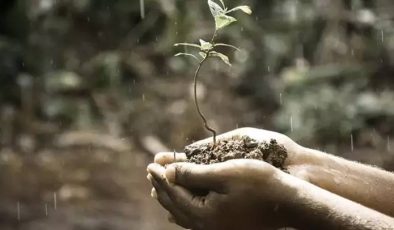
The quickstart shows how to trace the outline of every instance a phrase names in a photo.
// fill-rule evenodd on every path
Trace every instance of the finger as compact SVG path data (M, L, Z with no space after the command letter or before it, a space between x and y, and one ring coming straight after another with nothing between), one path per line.
M162 189L160 183L158 182L153 178L151 182L154 187L154 190L156 194L156 198L161 205L168 211L170 212L170 213L173 217L174 222L172 223L175 223L185 228L189 228L189 224L190 220L185 213L182 212L174 203L170 198L164 189Z
M153 181L155 181L155 187L158 192L161 189L165 191L171 200L173 205L178 209L179 209L189 217L192 218L199 215L200 209L204 203L202 197L196 197L189 191L183 187L170 183L164 176L165 171L164 167L157 164L152 164L148 166L148 169L153 178Z
M180 226L186 229L191 229L192 227L191 225L187 224L185 224L170 213L169 213L167 218L169 222Z
M189 189L202 189L209 190L217 192L223 192L224 187L226 179L223 175L225 170L222 163L211 165L201 165L190 163L175 163L168 166L165 171L165 176L169 182L180 185Z
M165 165L177 162L182 162L187 160L186 154L184 153L166 152L159 152L161 153L157 153L154 158L154 162L161 165Z

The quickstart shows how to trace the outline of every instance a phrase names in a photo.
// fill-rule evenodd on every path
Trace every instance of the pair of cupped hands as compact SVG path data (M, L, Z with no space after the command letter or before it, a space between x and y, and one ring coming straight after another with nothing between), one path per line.
M301 181L305 182L307 178L303 169L303 148L288 137L279 133L253 128L240 128L218 136L218 140L238 136L247 136L258 141L267 142L273 139L286 148L288 155L284 166L289 172L284 172L262 161L246 159L238 159L210 165L200 165L186 162L186 155L182 153L165 152L157 154L153 163L148 166L148 179L153 185L151 196L157 199L162 206L169 212L169 220L187 229L202 230L225 229L229 230L234 229L274 229L280 227L291 226L293 219L298 218L296 210L291 209L297 206L298 194L297 186ZM192 144L198 145L212 141L212 137Z

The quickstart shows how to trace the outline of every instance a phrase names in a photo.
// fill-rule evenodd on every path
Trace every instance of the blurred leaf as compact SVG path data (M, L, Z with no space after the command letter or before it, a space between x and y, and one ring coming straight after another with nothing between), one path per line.
M55 71L57 72L52 72L47 75L45 79L45 85L48 91L69 91L78 90L82 88L83 86L82 79L80 76L73 72L67 71Z
M227 26L236 21L238 21L233 17L229 16L222 14L224 15L219 15L216 17L215 18L216 30L218 30Z
M228 13L240 10L247 14L251 15L252 13L252 11L250 7L245 5L241 6L239 6L232 9L226 12L227 13Z
M200 39L200 44L201 50L205 51L210 50L214 47L213 46L210 42L207 42L202 39Z
M232 48L238 51L240 51L240 49L239 48L229 44L221 43L217 43L213 46L216 47L221 46L228 47Z
M208 0L208 3L211 13L215 18L220 15L224 15L225 12L223 8L222 8L216 3L211 0Z
M221 3L224 10L226 8L223 0L220 0Z
M201 49L201 46L197 45L198 44L186 43L178 43L174 44L175 47L182 46L186 46L193 47Z
M202 52L199 52L199 55L203 58L205 59L206 57L206 53Z
M181 56L185 56L192 57L199 61L200 61L195 55L188 53L178 53L174 55L176 57Z
M229 60L228 56L225 55L221 53L214 51L212 51L208 54L213 57L217 57L221 59L224 63L230 66L231 66L231 64Z

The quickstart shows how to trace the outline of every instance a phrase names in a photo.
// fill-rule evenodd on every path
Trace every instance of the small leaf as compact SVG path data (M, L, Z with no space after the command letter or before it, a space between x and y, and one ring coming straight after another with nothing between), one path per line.
M223 15L225 12L223 8L222 8L216 3L211 0L208 0L208 4L212 15L214 16L212 17L218 17L216 16Z
M227 13L228 13L240 10L247 14L250 14L248 15L252 14L252 11L250 7L245 5L241 6L239 6L232 9L226 12Z
M236 21L238 21L233 17L229 16L222 14L223 15L218 15L215 19L216 30L218 30L227 26Z
M220 46L229 47L234 49L238 51L241 51L239 48L229 44L219 43L217 43L213 46L215 47Z
M173 45L177 47L180 46L186 46L193 47L201 49L201 47L199 45L190 43L177 43Z
M224 10L226 8L223 0L220 0L221 3Z
M176 57L181 56L185 56L192 57L199 61L200 61L195 55L187 53L178 53L174 55Z
M204 51L207 51L212 49L213 47L213 45L209 42L207 42L202 39L199 40L201 45L200 44L200 49Z
M199 52L199 54L204 60L206 57L208 55L204 52Z
M231 66L231 64L229 60L228 56L225 55L221 53L214 51L212 51L208 54L213 57L217 57L221 59L224 63L230 66Z

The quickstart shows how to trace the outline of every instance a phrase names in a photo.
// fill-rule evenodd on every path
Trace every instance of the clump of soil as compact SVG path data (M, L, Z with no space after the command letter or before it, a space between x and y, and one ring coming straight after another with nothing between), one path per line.
M200 164L212 164L222 162L233 159L255 159L264 161L278 168L283 169L284 162L288 155L286 150L283 145L279 145L275 139L271 139L270 142L259 142L247 136L243 136L241 137L234 137L230 139L225 139L217 141L216 145L212 150L212 143L200 145L190 145L185 148L185 153L189 162Z

